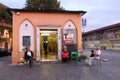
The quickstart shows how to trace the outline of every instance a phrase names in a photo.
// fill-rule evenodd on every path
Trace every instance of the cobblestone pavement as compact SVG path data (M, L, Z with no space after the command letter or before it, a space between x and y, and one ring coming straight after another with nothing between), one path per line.
M120 75L120 51L113 51L103 50L102 53L102 58L107 58L108 60L108 62L102 62L102 66L94 65L96 66L87 66L87 64L85 63L80 63L80 62L77 64L73 62L73 63L41 63L34 63L34 64L31 69L26 65L12 65L11 62L11 56L5 57L0 58L0 80L119 80L120 78L119 73ZM90 50L85 50L84 53L88 55Z

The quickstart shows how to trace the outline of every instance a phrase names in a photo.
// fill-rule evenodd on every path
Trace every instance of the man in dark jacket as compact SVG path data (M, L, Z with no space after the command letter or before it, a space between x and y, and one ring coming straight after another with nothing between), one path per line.
M47 53L48 44L46 40L43 44L44 49L45 57L47 57L48 51Z
M30 47L27 47L27 50L25 51L24 58L26 62L31 58L33 59L34 54L33 53L30 49Z

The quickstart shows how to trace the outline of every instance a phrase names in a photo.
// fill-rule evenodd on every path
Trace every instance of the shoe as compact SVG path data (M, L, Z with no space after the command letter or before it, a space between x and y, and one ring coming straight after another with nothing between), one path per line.
M89 67L93 66L89 64L88 64Z

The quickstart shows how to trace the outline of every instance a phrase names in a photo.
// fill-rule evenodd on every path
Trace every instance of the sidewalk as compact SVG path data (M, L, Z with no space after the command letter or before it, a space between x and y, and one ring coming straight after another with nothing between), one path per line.
M118 63L114 63L107 61L109 62L102 62L102 67L98 66L94 66L90 67L85 64L86 63L81 63L79 62L78 64L74 63L49 63L43 64L45 63L37 64L36 64L30 68L28 66L24 65L11 65L10 61L11 57L3 57L5 58L0 58L0 80L118 80L120 79L119 75L120 71L119 66L120 68L120 65L115 65ZM109 54L105 54L109 51L105 52L104 50L104 54L105 56L103 57L109 57L109 59L111 58ZM112 58L111 61L115 62L114 58ZM112 70L110 69L115 69L115 68L119 70ZM116 56L112 54L113 57L116 57ZM117 58L120 59L119 55ZM116 52L115 54L117 54Z

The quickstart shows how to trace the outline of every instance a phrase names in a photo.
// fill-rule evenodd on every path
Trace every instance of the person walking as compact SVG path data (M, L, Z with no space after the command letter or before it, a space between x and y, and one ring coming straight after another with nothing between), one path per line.
M44 48L45 58L47 58L48 52L47 53L48 46L48 42L46 41L44 41L43 46Z

